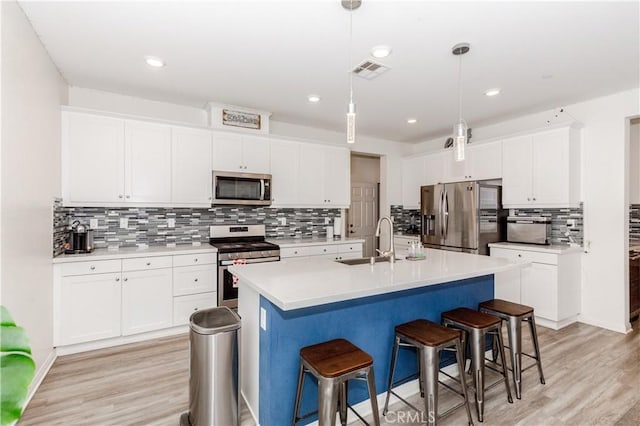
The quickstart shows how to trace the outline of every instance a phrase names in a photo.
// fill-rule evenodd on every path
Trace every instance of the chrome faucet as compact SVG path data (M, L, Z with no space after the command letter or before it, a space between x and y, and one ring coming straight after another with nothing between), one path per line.
M395 251L393 235L393 222L389 216L384 216L379 219L376 230L375 236L380 238L381 224L385 219L389 224L389 251L382 251L376 248L376 250L381 256L389 258L389 263L395 263Z

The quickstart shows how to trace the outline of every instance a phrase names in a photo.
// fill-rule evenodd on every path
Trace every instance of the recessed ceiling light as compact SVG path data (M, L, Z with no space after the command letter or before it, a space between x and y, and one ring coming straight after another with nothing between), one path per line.
M407 123L410 124L415 124L417 121L417 119L413 118L409 118L408 120L407 118Z
M376 58L383 58L389 56L392 50L390 46L384 45L378 45L380 46L376 46L371 49L371 55Z
M487 96L491 97L500 94L501 90L502 89L496 88L492 88L494 89L489 89L483 93Z
M161 59L156 57L150 56L146 56L145 59L146 64L154 68L161 68L165 66L165 62Z
M309 95L308 97L308 101L311 103L316 103L320 101L322 99L317 95Z

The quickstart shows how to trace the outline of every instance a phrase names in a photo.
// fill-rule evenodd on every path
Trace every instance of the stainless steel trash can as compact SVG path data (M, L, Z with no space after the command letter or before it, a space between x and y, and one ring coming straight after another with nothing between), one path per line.
M219 307L198 311L190 316L190 370L189 393L189 412L182 416L180 424L186 424L185 420L192 426L228 426L239 425L239 387L238 374L239 336L241 324L240 317L233 311L227 307Z

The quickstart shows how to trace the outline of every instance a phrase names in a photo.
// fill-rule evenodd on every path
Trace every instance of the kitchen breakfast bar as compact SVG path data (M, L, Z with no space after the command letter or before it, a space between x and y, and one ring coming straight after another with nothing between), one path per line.
M240 379L242 396L256 421L263 426L291 424L296 390L300 348L336 338L345 338L373 356L376 390L379 395L386 392L395 326L419 318L440 322L440 313L458 307L477 308L478 303L493 298L494 288L493 274L521 267L525 264L498 258L426 249L426 259L417 261L398 260L394 263L380 262L374 264L348 265L326 259L300 259L250 265L237 265L228 269L239 278L239 313L242 318L240 358ZM307 377L304 386L301 413L317 410L317 384ZM416 372L416 355L408 351L400 351L395 377L404 377ZM352 406L364 400L362 413L366 415L368 394L365 382L354 381L349 386L349 402ZM408 389L419 389L416 385Z

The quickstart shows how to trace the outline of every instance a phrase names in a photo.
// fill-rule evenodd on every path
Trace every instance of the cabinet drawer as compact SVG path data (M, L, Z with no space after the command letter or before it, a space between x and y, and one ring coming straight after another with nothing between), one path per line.
M403 236L395 236L394 239L394 245L399 248L404 248L410 246L412 242L417 243L419 242L419 237L417 236L413 237Z
M164 268L172 268L172 256L159 256L157 257L147 257L143 258L123 259L122 262L122 268L123 272L128 271L146 270Z
M307 256L317 256L326 255L337 254L338 252L337 246L331 245L329 246L305 246L286 248L281 248L280 253L280 257L285 258Z
M173 295L177 296L216 291L217 279L217 269L216 265L200 265L196 266L175 267L173 270Z
M189 323L189 319L191 314L201 309L211 308L217 306L217 292L210 292L195 295L191 295L176 297L173 300L173 325L181 325Z
M511 260L519 260L529 262L553 265L558 265L558 254L536 252L521 250L506 249L493 247L491 249L491 256L505 258Z
M87 261L68 263L62 264L61 270L63 276L68 276L105 273L117 272L121 272L121 259L115 260Z
M355 243L353 244L348 244L338 245L338 253L358 253L362 251L362 243Z
M217 253L199 253L201 254L185 255L179 255L173 256L173 266L176 267L188 266L206 264L215 264L217 260Z

